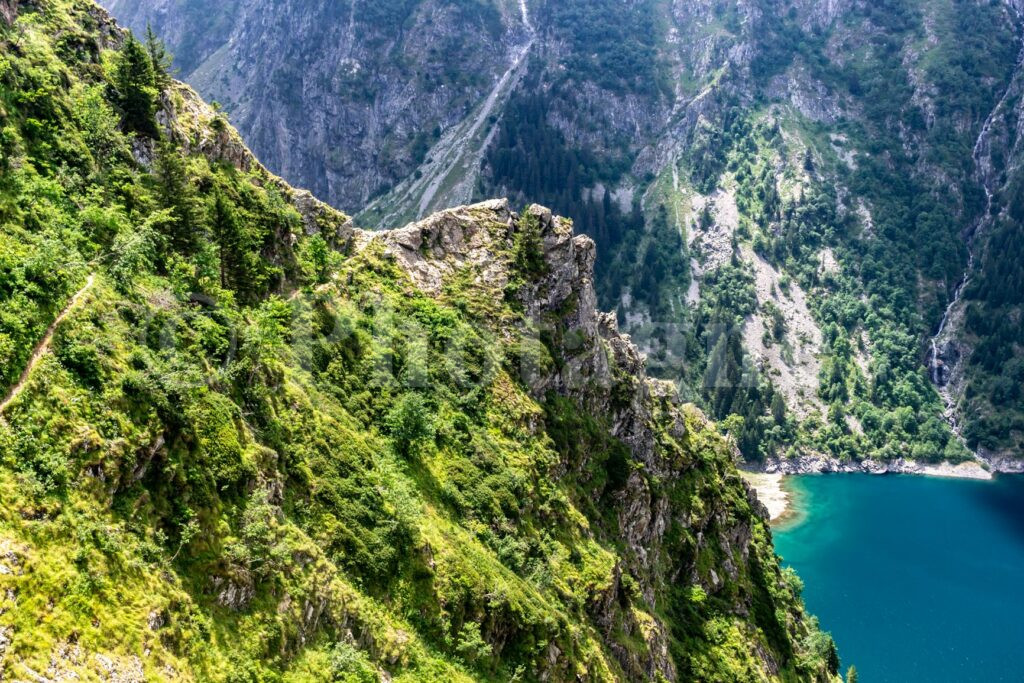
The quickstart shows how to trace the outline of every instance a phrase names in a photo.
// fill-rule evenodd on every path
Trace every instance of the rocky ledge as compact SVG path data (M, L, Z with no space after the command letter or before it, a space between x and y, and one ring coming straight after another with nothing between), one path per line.
M769 566L770 553L760 541L768 514L735 470L735 452L695 407L683 403L672 385L647 377L643 356L627 336L618 331L614 314L599 312L592 280L596 249L589 237L574 234L572 223L537 205L516 213L505 199L449 209L404 228L380 232L354 231L354 253L378 249L410 278L412 284L428 296L443 297L448 285L467 274L479 297L500 300L514 291L522 317L518 322L498 317L494 333L511 341L521 335L542 337L556 362L522 366L521 381L538 404L555 395L567 399L631 452L631 464L620 489L603 500L615 545L623 550L611 573L612 580L593 597L587 611L628 680L687 680L686 660L671 657L672 637L689 627L661 616L671 603L675 584L691 585L703 595L713 596L743 626L753 655L746 665L759 672L758 680L769 680L785 666L787 652L775 650L759 631L754 605L771 599L759 594L750 577ZM578 462L566 456L552 471L553 478L586 477L593 468L588 455ZM788 624L787 637L801 643L807 632L799 610ZM532 244L534 262L525 273L515 251ZM774 565L763 579L782 585ZM689 618L704 619L695 611Z
M943 462L939 463L925 463L907 459L899 459L888 461L867 460L856 462L845 462L824 454L808 454L792 458L775 458L767 460L757 468L766 473L797 474L841 473L893 474L911 474L971 479L992 479L995 474L1002 473L1013 474L1024 473L1024 462L1010 458L986 458L958 463Z

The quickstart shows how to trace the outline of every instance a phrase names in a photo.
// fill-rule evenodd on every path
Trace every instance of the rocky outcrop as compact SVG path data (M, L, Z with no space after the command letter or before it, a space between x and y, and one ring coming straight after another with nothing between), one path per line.
M18 0L0 0L0 20L9 25L12 24L16 16L18 7Z
M406 227L381 233L361 232L356 239L363 247L376 238L394 256L420 289L433 295L440 294L445 278L466 267L478 269L478 281L482 284L500 289L508 282L507 266L494 258L495 230L507 235L514 230L514 215L507 200L496 200L473 206L450 209Z
M646 377L644 358L628 337L620 333L613 315L598 312L593 282L594 244L588 237L574 234L571 223L536 205L515 214L505 199L447 210L408 227L381 233L357 233L356 244L359 251L380 245L422 291L439 297L452 277L467 271L473 273L475 285L486 291L501 292L518 276L512 250L528 235L535 237L540 263L518 290L525 325L521 332L543 337L558 361L551 368L521 367L522 379L539 402L552 393L564 396L610 426L610 434L628 447L636 464L613 501L621 542L626 551L623 562L615 567L611 582L592 597L587 611L606 632L606 642L630 680L679 679L673 658L669 656L671 624L621 609L635 594L653 615L664 602L666 581L682 580L703 586L708 593L717 594L740 582L750 556L753 532L750 521L733 515L720 500L706 499L702 511L689 513L674 506L663 492L689 476L712 476L710 472L688 474L703 466L665 443L687 443L691 437L689 423L700 432L709 428L695 408L683 406L673 385ZM681 525L696 541L686 553L669 538L669 529ZM732 470L728 475L761 519L766 512ZM645 643L643 650L622 648L618 639L622 632ZM706 571L697 566L695 558L704 554L724 559ZM762 660L766 670L778 672L777 656L764 649ZM626 589L621 578L627 573L635 583ZM748 605L742 601L735 606L739 613L747 613Z
M984 448L980 448L978 454L992 471L997 472L1011 474L1020 474L1024 473L1024 460L1020 459L1020 454L1012 451L1008 452L991 452Z

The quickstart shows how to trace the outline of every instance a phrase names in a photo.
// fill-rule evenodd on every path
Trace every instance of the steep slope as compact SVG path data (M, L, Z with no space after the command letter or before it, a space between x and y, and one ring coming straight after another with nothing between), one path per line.
M1014 157L1015 70L1021 38L1020 8L1013 3L966 0L790 1L529 0L495 5L503 26L486 40L472 27L459 33L465 53L419 69L486 78L453 107L423 80L423 71L396 64L387 81L424 115L414 126L370 137L379 159L351 156L340 163L376 184L338 182L327 198L359 211L379 192L359 219L386 228L471 196L509 195L520 201L540 201L576 218L577 227L598 242L598 294L649 357L652 368L728 423L747 458L772 460L807 453L826 454L834 465L859 461L962 460L979 451L996 468L1019 469L1022 399L1012 386L1022 356L1015 304L977 303L970 326L957 293L975 297L980 282L1015 283L1012 273L978 258L997 215L1007 217L999 244L1016 244L1020 223L1009 213ZM369 70L338 94L286 88L265 71L287 65L307 74L306 58L278 58L283 53L324 49L336 66L344 53L408 36L393 23L321 43L317 30L265 31L266 18L302 17L307 26L344 26L322 7L247 0L236 21L224 20L198 38L180 39L205 3L112 1L114 9L139 29L150 19L184 57L185 75L213 98L232 99L208 74L235 73L303 111L363 111L354 93L373 92L373 121L383 122L396 105ZM446 44L418 23L423 16L447 17L465 3L419 0L401 5L428 49ZM322 150L378 127L314 125L309 138ZM291 153L290 177L311 181L322 174L306 152ZM247 108L227 107L261 152L264 135ZM412 155L409 129L436 133ZM372 15L360 2L345 4L349 19ZM272 60L239 51L274 44ZM400 169L390 161L394 150L407 161ZM1010 367L1006 380L995 377L995 367ZM972 362L957 359L980 347Z
M224 105L256 153L269 167L336 205L355 212L411 174L423 163L438 163L438 174L457 161L454 155L437 152L428 158L431 147L452 152L451 147L466 140L441 135L488 106L480 103L502 94L495 84L511 76L528 39L519 6L512 0L381 1L377 2L320 0L287 6L274 2L210 2L191 0L114 0L105 6L142 36L148 21L175 51L182 76L205 96Z
M763 511L736 472L733 448L665 383L647 379L639 352L595 306L593 242L539 206L515 214L503 200L452 210L394 232L363 233L344 216L269 174L249 153L231 127L88 0L0 2L0 345L4 386L20 389L3 405L0 426L0 678L17 680L394 681L435 680L838 680L835 647L799 604L799 579L779 567Z
M985 209L967 235L972 255L932 343L932 377L940 388L950 421L960 433L990 461L1000 462L1003 469L1019 470L1022 466L1016 461L1024 451L1024 315L1021 283L1024 279L1020 266L1024 239L1024 198L1022 194L1020 114L1024 84L1024 48L1012 81L986 122L973 151L985 196Z
M850 461L869 453L882 460L961 458L964 449L937 417L946 412L923 371L932 376L930 339L968 266L968 240L985 209L984 184L988 154L978 154L989 120L1000 107L1014 70L1020 30L1015 11L1007 5L923 3L837 3L828 8L795 6L786 15L761 14L752 6L747 19L735 25L747 48L731 52L716 94L732 100L723 113L705 110L707 125L694 136L688 126L672 135L691 149L688 164L698 197L710 193L714 203L736 196L739 216L735 221L692 219L697 237L724 222L734 242L752 246L739 260L764 270L750 255L756 252L786 276L778 284L801 286L794 298L778 286L769 307L760 293L755 307L749 293L731 308L735 319L745 318L744 353L735 352L738 367L760 366L762 387L744 392L727 391L718 414L741 413L749 440L748 454L780 442L764 412L772 399L763 383L782 393L790 410L804 402L787 390L786 375L799 367L797 350L809 348L822 362L818 381L803 389L823 402L824 429L805 419L797 439L804 447ZM813 317L798 316L809 332L797 334L786 305L806 297ZM763 345L751 339L752 313L765 319ZM664 188L677 174L672 170L659 172ZM782 362L772 357L771 346L782 346ZM704 374L704 386L719 384L718 377ZM1014 469L1019 466L1000 461L992 465ZM706 392L717 402L723 391ZM959 410L947 414L956 425ZM999 437L1013 443L1009 431ZM707 258L702 244L697 257Z

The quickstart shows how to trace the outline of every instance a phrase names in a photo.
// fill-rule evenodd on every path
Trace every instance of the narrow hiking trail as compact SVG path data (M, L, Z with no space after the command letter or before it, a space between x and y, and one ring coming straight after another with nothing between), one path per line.
M22 391L32 372L48 351L54 334L57 328L75 308L82 298L94 284L96 275L90 274L87 278L85 285L73 295L68 303L47 329L42 339L37 345L31 356L29 361L18 380L11 388L0 404L0 421L4 420L3 413Z

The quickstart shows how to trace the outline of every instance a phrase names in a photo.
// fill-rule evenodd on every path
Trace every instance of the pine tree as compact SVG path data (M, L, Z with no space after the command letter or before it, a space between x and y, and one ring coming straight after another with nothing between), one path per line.
M785 422L786 416L786 407L785 402L781 394L777 392L775 392L772 399L771 410L772 416L776 423L781 425Z
M213 236L218 246L220 265L220 282L222 288L227 288L232 281L236 281L238 273L237 250L239 242L238 224L232 205L227 200L222 192L217 190L210 213L210 224Z
M858 675L857 670L855 666L850 666L847 672L846 677L846 683L857 683L858 679Z
M152 29L151 25L147 24L146 35L146 48L150 58L154 74L155 84L161 91L170 86L173 66L173 56L167 51L164 43L156 35Z
M187 174L184 160L175 146L167 141L159 145L155 166L156 176L159 183L158 195L164 208L172 209L175 221L171 227L169 235L172 245L176 250L186 252L191 251L194 245L198 223L192 187Z
M121 52L115 75L115 83L119 104L124 116L124 127L129 131L133 131L152 138L160 137L155 118L157 93L155 76L151 59L142 46L133 36L129 36Z

